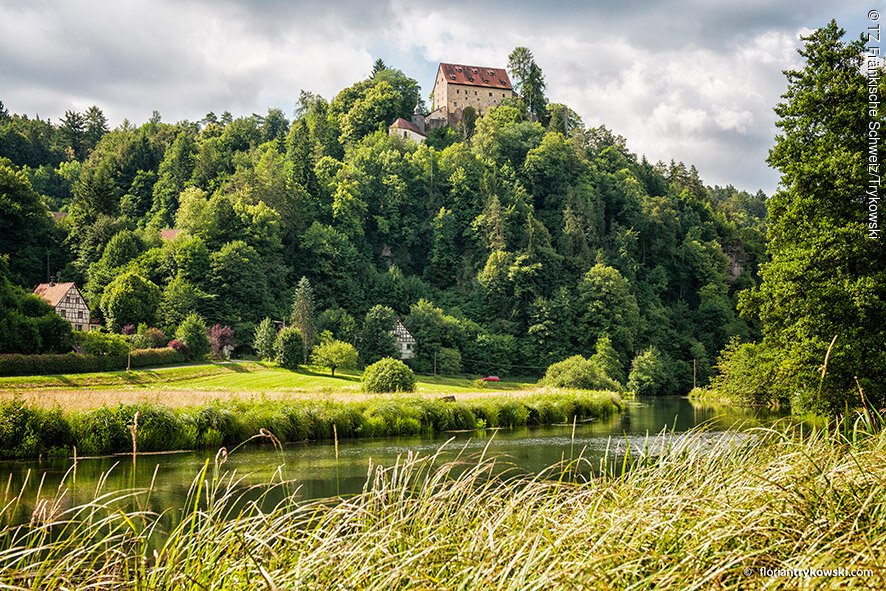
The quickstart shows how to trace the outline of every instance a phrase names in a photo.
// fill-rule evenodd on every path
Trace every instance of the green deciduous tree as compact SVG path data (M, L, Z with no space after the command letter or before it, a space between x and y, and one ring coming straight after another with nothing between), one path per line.
M886 401L886 355L882 354L886 336L886 241L868 238L866 193L869 181L867 140L869 127L886 125L882 107L868 113L868 82L863 72L864 41L843 42L844 31L833 21L805 38L800 54L806 60L803 69L786 71L788 88L776 110L780 132L767 161L781 172L781 189L769 200L768 262L761 267L762 282L759 289L741 299L744 313L759 315L763 330L762 357L776 359L779 388L773 388L772 397L790 401L793 410L834 413L860 402L856 375L870 402L879 409ZM883 161L886 151L882 142L872 147L871 157ZM878 80L881 96L886 88L882 73ZM829 350L826 373L822 379L822 365Z
M206 293L181 273L178 273L174 279L167 284L163 290L157 314L158 324L170 335L190 313L202 311L211 299L210 295Z
M52 307L40 298L27 292L11 283L7 278L8 270L5 256L0 255L0 353L22 353L27 354L49 352L69 352L72 342L72 328L70 323L58 315Z
M329 368L333 377L334 377L336 369L353 369L357 367L358 357L357 350L349 343L342 341L333 339L329 339L317 345L313 349L311 358L313 363L318 366Z
M597 340L595 347L595 352L589 359L609 377L617 382L624 383L625 379L623 364L608 335L604 333Z
M186 354L189 359L196 360L204 359L210 353L210 344L205 321L199 314L192 312L184 319L175 332L175 338L181 342L186 348Z
M354 317L345 310L339 307L329 309L325 310L317 317L316 330L318 334L327 332L333 336L333 338L347 342L354 343L357 336L357 325Z
M105 288L101 297L100 306L108 327L115 331L119 331L123 326L128 324L137 325L141 323L153 324L157 316L157 311L161 298L161 290L157 285L135 272L129 271L120 275Z
M274 347L277 334L271 319L266 317L259 323L254 332L253 349L260 360L267 361L273 360L275 356Z
M642 352L634 358L628 378L627 389L641 396L651 396L672 394L674 386L673 376L668 365L667 361L654 346Z
M396 341L393 332L396 315L395 311L387 306L375 305L368 311L364 320L359 339L358 346L361 364L369 365L383 358L396 356L398 352Z
M39 279L45 280L47 254L52 252L53 258L57 259L58 242L48 210L40 197L31 187L26 174L6 164L0 158L0 241L0 254L9 256L8 269L9 277L13 282L31 286L37 283Z
M274 345L274 352L277 363L282 367L295 371L305 358L303 337L297 328L292 327L288 327L278 331Z
M630 355L634 349L634 344L640 322L639 308L635 297L630 290L630 284L617 269L598 263L583 278L579 286L579 308L578 319L582 344L589 349L603 333L608 334L612 344L619 353Z

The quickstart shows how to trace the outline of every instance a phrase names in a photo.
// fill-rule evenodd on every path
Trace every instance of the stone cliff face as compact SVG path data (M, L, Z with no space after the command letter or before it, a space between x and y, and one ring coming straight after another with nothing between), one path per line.
M729 282L734 283L742 274L746 265L749 261L749 257L740 244L734 245L724 244L724 251L728 259L728 266Z

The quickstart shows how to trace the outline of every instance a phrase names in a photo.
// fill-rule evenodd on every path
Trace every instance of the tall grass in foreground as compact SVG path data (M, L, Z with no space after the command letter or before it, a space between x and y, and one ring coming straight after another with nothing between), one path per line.
M587 472L580 459L538 477L502 476L493 459L482 456L446 462L438 455L425 458L406 456L394 466L370 468L364 492L346 499L298 503L291 484L279 482L260 493L239 490L236 475L224 472L224 453L198 473L176 526L167 532L162 516L137 509L151 492L97 493L93 501L67 510L49 502L29 524L0 531L0 583L4 588L189 589L719 589L886 588L886 435L868 432L863 419L850 432L818 430L798 436L794 430L759 429L745 439L703 437L699 430L677 438L659 456L635 456L626 472L614 468L622 462L603 460L594 472L601 475L586 480L573 475ZM745 568L842 568L871 568L874 575L864 578L769 578L742 573ZM263 509L263 502L276 493L283 497L272 509Z

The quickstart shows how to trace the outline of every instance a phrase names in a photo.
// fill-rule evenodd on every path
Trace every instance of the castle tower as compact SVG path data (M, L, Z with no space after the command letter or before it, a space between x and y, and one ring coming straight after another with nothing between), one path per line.
M425 116L422 112L419 103L417 103L414 110L411 120L414 125L420 129L422 133L426 133L425 124Z

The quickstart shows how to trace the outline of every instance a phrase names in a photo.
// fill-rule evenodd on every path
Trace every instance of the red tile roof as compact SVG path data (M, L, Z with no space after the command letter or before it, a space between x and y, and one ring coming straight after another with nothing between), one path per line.
M442 70L445 80L449 83L454 84L485 87L512 90L513 88L507 73L504 69L479 66L472 66L456 64L441 63L438 70Z
M388 128L395 128L408 130L420 135L423 137L427 137L427 135L423 132L414 124L402 118L397 118Z
M66 283L44 283L40 284L35 288L33 293L39 296L52 306L55 307L75 284L71 281Z
M176 239L177 237L182 231L181 229L161 229L160 232L160 238L164 241L170 241Z

